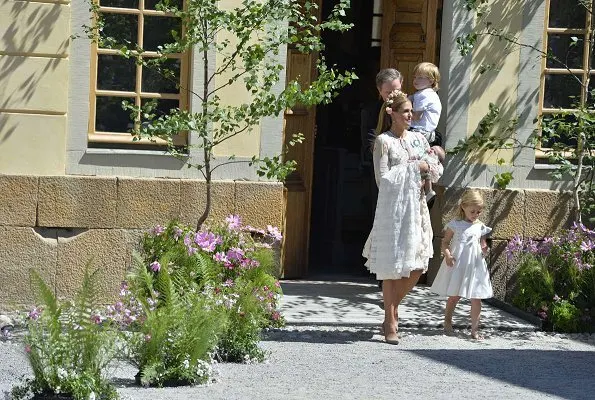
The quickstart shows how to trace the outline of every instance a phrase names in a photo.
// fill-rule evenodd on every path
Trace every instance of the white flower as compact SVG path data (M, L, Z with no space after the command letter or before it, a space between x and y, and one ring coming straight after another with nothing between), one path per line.
M190 360L186 359L183 361L183 365L185 369L188 369L189 367L189 361Z
M63 368L59 367L57 370L57 374L58 378L62 380L62 379L66 379L68 376L68 372Z
M95 400L96 398L96 396L94 392L91 392L88 398L88 400Z

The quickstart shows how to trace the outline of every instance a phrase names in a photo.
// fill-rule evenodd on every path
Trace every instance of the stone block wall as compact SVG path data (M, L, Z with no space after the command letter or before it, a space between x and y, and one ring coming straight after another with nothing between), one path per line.
M35 304L36 300L29 276L30 269L36 269L59 296L72 297L81 282L85 264L90 261L95 269L100 269L99 285L107 303L112 300L131 263L132 252L144 232L158 224L165 224L173 218L194 226L202 212L206 196L206 185L205 181L174 179L147 179L120 177L41 176L0 175L0 277L0 311L17 309ZM215 181L212 187L212 207L208 223L222 222L231 213L241 215L246 224L263 227L268 224L281 227L283 216L283 186L279 183L232 181Z
M488 259L494 294L500 300L509 301L515 290L515 282L516 266L508 261L504 251L509 240L516 234L537 239L553 234L568 226L571 222L571 211L572 199L570 193L544 190L518 189L499 190L487 188L475 188L482 193L485 203L485 207L480 219L488 226L493 228L489 241L490 251ZM434 234L434 246L435 254L440 254L440 242L443 235L443 228L446 223L456 217L458 210L458 201L466 188L453 187L449 188L439 187L437 199L431 211ZM434 257L430 263L427 282L432 283L438 271L442 258Z

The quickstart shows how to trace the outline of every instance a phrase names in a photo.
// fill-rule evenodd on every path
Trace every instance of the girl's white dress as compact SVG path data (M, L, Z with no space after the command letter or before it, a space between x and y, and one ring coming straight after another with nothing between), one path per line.
M378 280L407 278L413 270L427 270L429 260L433 255L432 239L433 235L428 208L421 187L422 180L418 165L422 160L427 162L430 167L430 179L436 182L442 173L442 166L434 155L428 154L429 144L421 133L408 131L404 138L398 138L389 131L377 136L374 146L374 167L376 180L379 190L374 222L362 254L367 260L365 264Z
M488 270L481 249L480 239L491 232L492 228L485 226L480 220L473 223L463 220L452 220L445 226L454 232L450 247L451 253L455 259L454 266L450 267L443 261L430 290L442 296L458 296L470 299L483 299L492 297L493 293Z

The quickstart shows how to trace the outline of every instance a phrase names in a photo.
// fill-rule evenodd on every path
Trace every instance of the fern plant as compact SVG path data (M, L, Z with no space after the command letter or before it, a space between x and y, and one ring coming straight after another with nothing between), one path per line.
M72 302L62 302L57 299L53 291L36 271L31 272L32 280L40 295L42 306L33 310L29 315L25 340L27 357L33 373L33 378L27 380L21 385L13 388L12 395L14 399L60 395L65 395L77 400L98 399L115 399L119 398L115 389L105 377L105 370L115 355L116 333L109 325L103 324L98 312L97 293L93 282L98 271L90 273L90 261L85 267L82 284Z
M224 331L226 316L222 308L203 295L198 284L182 279L179 274L170 273L168 264L161 265L159 271L149 271L141 258L137 256L135 269L129 282L136 292L144 313L144 319L137 332L127 335L130 351L130 358L139 370L137 377L138 382L145 386L188 385L205 383L212 379L211 355L220 334ZM157 298L145 297L147 293L156 294Z

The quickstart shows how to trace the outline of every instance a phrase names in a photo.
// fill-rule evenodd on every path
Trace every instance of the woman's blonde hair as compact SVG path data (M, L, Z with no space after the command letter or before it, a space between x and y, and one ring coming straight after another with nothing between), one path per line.
M390 116L387 112L388 107L393 111L398 111L403 104L409 101L407 94L399 90L395 90L389 94L386 101L383 104L381 108L379 113L378 124L376 130L376 137L381 133L389 130L391 126L391 120Z
M462 206L476 206L482 208L484 207L484 200L482 196L479 191L473 189L469 189L464 192L459 201L459 205L458 214L459 219L464 220L465 218L465 214Z
M429 78L432 82L432 87L436 92L439 88L439 82L441 77L439 70L437 66L429 62L423 62L418 64L414 67L413 74L416 75L421 75Z

